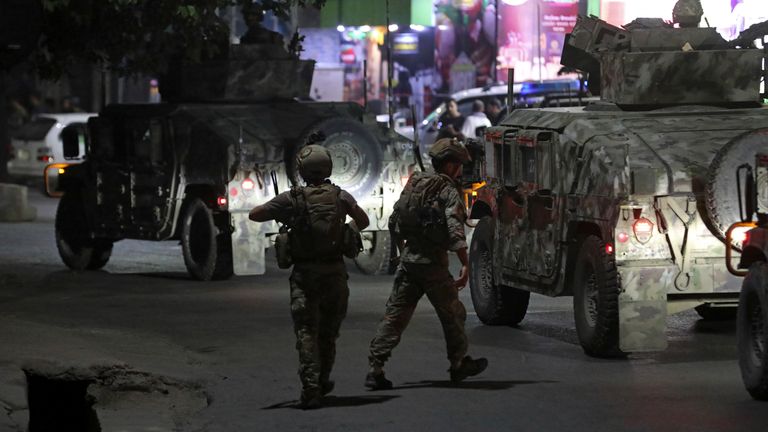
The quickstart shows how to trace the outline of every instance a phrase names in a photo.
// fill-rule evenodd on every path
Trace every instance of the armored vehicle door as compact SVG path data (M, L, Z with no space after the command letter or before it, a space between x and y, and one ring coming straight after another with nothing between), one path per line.
M503 247L505 256L503 273L536 285L546 294L549 290L547 286L555 280L560 260L559 240L562 223L562 206L561 191L556 185L554 174L556 163L556 154L554 150L558 134L550 131L532 130L522 130L513 135L509 135L504 139L505 156L502 168L505 186L499 209L501 222L499 237L508 240ZM510 284L517 285L513 279Z
M97 186L96 209L100 227L104 230L125 237L156 240L166 238L172 225L169 220L171 202L169 197L174 166L173 154L168 143L169 130L166 122L161 119L136 117L108 117L99 119L93 123L94 157L99 161L96 165Z
M135 118L125 122L123 134L126 144L129 175L127 189L130 195L130 214L131 222L138 231L137 237L159 239L171 234L165 231L170 230L171 198L174 165L174 154L172 150L169 123L161 118Z

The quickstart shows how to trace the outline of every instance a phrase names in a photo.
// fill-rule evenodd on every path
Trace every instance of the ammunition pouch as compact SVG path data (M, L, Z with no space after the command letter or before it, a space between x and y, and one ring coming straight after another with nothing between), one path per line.
M362 239L360 233L356 229L352 228L349 224L345 224L343 230L342 244L341 247L342 253L345 257L353 259L357 257L359 253L363 250Z
M286 227L281 227L279 232L275 240L275 251L278 267L282 269L290 268L293 264L290 237Z

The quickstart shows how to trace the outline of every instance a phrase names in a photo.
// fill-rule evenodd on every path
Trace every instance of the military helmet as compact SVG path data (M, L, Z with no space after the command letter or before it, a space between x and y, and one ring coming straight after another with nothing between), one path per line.
M324 179L331 176L333 164L330 152L324 146L313 144L301 148L297 157L297 162L299 173L305 180L310 179Z
M463 164L471 160L469 153L464 145L454 138L442 138L435 142L430 149L428 154L432 159L439 160L450 160L457 161Z

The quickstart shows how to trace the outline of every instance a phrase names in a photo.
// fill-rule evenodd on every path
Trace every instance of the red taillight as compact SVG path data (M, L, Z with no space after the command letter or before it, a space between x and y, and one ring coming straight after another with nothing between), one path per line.
M53 162L53 157L49 155L45 155L41 156L38 156L37 159L42 162L49 163Z
M738 244L742 244L742 245L747 243L749 239L749 233L752 227L744 226L742 227L737 227L732 230L731 237L733 243Z
M249 191L254 189L255 188L255 184L253 180L249 178L246 178L242 181L241 186L244 191Z
M227 206L227 198L223 196L219 196L217 199L217 205L222 208Z
M633 227L633 231L636 238L640 243L645 243L649 241L653 233L653 229L654 225L649 219L645 218L639 218L634 222Z
M614 250L614 248L613 244L609 243L606 243L605 246L605 250L606 254L610 255L613 254Z
M629 239L629 235L625 232L619 232L617 235L617 240L621 243L626 243Z

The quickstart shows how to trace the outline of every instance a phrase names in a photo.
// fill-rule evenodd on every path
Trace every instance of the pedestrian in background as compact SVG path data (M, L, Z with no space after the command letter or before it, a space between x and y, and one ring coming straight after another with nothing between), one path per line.
M392 382L385 377L383 366L400 340L421 297L426 294L441 322L446 342L450 379L455 383L482 372L487 366L487 360L483 358L473 359L467 355L468 343L464 328L467 312L458 297L458 291L465 286L469 275L467 248L464 227L466 216L463 202L458 191L458 181L469 155L465 147L455 139L440 139L429 150L435 173L418 172L411 176L395 206L389 225L390 231L398 243L398 249L402 251L392 290L375 336L370 345L369 361L370 369L366 377L365 386L374 390L392 388ZM456 253L462 265L458 279L454 280L448 269L448 250Z
M454 99L449 99L446 103L446 112L441 115L438 120L439 130L436 140L444 138L457 138L464 139L461 135L461 129L464 123L465 118L458 109L458 102Z
M461 129L462 134L467 138L477 138L477 129L481 127L486 128L491 126L491 122L486 115L484 111L485 110L485 106L482 100L476 99L472 104L472 113L465 120Z
M369 221L365 211L361 209L351 195L328 180L332 172L332 160L327 148L313 144L301 149L297 158L299 172L307 185L303 187L296 187L280 194L265 204L256 207L250 211L249 218L257 223L273 220L286 224L290 229L288 236L293 269L290 279L291 312L297 341L296 346L299 353L299 374L302 385L300 400L303 409L318 408L322 403L322 397L332 391L334 384L329 377L335 360L336 344L341 324L346 314L349 291L347 283L348 277L343 257L345 221L347 215L351 216L356 230L361 230L368 226Z

